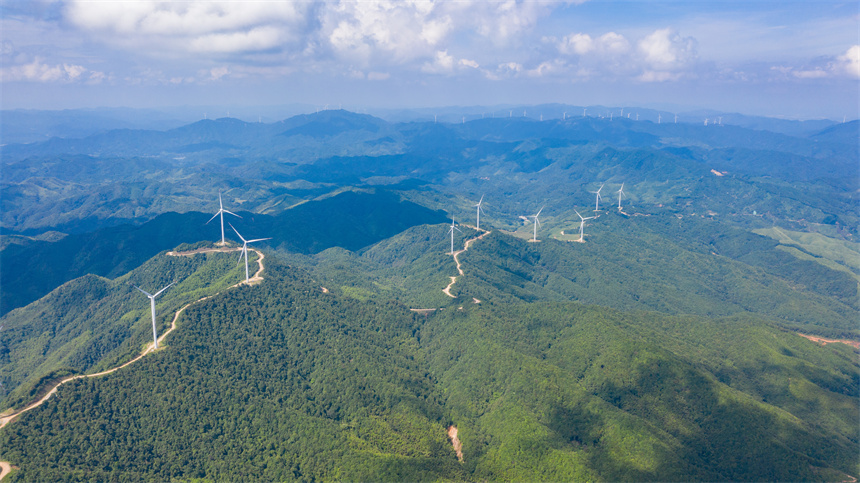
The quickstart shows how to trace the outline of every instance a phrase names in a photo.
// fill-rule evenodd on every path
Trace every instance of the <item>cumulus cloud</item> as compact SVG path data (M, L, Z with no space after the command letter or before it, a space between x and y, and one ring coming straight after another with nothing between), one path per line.
M656 30L638 42L638 50L642 54L644 62L652 69L659 71L676 71L682 69L697 57L695 39L691 37L681 37L677 31L669 28Z
M835 69L855 78L860 78L860 45L853 45L842 55L839 56L835 65Z
M95 2L84 0L72 0L65 7L65 18L73 25L86 32L119 42L126 47L165 49L179 49L192 52L231 53L268 49L298 39L298 34L307 23L310 4L303 2L219 1L194 0L181 2L134 1L124 2Z
M597 37L584 33L573 33L564 37L560 40L551 40L563 58L568 58L571 62L566 66L570 75L579 79L586 79L598 76L616 79L635 79L641 82L663 82L681 79L690 71L697 58L695 38L683 37L673 29L666 28L657 30L635 41L635 48L625 36L611 31ZM563 72L565 65L557 60L553 69L548 69L545 62L540 72Z

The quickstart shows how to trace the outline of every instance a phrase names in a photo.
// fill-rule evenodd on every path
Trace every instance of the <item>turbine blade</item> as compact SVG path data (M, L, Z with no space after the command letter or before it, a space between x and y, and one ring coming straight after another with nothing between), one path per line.
M149 297L155 297L150 294L142 289L136 286L133 287L135 288Z
M576 210L575 211L582 221L584 219L580 213Z
M221 210L225 213L229 213L228 214L241 218L243 218L242 217L236 214L226 210Z
M237 261L237 265L239 265L241 263L243 255L245 255L245 253L247 249L247 245L243 245L242 251L241 249L240 251L240 255Z
M539 216L540 212L541 213L545 206L543 207L539 210L535 216L535 217Z
M233 226L233 225L228 222L228 224L239 237L243 242L247 243L246 241Z
M152 297L154 298L166 290L171 286L177 282L174 281L167 286L163 288L159 291L155 293Z
M270 236L269 238L265 238L249 240L245 243L249 244L255 242L267 240L273 239Z
M207 224L216 218L221 212L219 209L219 212L215 213L212 218L211 218L205 223Z

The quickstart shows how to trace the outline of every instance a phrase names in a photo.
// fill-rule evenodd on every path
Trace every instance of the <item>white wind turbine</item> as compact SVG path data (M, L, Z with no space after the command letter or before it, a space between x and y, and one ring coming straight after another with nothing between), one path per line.
M623 196L626 194L623 192L623 188L624 184L623 182L619 190L617 191L618 195L618 209L619 211L622 209L621 204L622 195Z
M450 252L453 256L454 252L454 230L458 231L463 232L456 226L455 221L453 216L452 218L452 223L449 232L451 236L451 252Z
M596 218L594 217L582 217L582 216L579 212L575 210L575 211L580 218L581 219L580 228L580 242L584 242L584 231L585 221L591 219Z
M599 211L599 202L602 197L601 198L600 192L604 186L604 184L602 184L600 188L597 191L593 192L589 192L596 194L596 200L595 211Z
M482 207L481 207L484 195L483 194L479 202L475 205L472 205L476 207L477 217L476 226L479 230L480 228L480 215L483 210Z
M153 332L154 346L154 350L158 349L157 335L156 326L156 317L155 298L176 282L172 282L172 283L158 291L154 295L147 292L136 286L133 286L138 290L146 295L150 299L151 305L152 328Z
M539 218L538 218L544 207L542 207L534 216L533 214L534 222L534 227L533 242L537 242L536 234L538 226L540 225Z
M230 224L231 227L237 235L243 241L243 245L241 251L239 261L241 260L244 255L246 282L250 281L249 280L249 271L248 266L247 247L249 243L257 242L260 241L269 240L272 238L265 238L249 240L245 240L234 227Z
M225 245L225 239L223 221L223 214L226 213L241 218L241 216L235 214L224 209L222 201L221 193L219 190L219 209L213 217L208 220L206 224L207 224L220 215L221 235L221 245Z

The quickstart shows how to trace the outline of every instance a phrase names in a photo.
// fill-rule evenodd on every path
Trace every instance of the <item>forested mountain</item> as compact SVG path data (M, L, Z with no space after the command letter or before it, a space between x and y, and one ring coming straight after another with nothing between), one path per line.
M857 122L841 124L731 117L705 125L694 112L674 123L656 121L661 112L642 110L643 121L576 116L457 118L457 122L393 121L342 111L324 111L261 124L225 118L157 129L103 129L81 125L83 136L0 146L0 408L4 421L64 381L54 395L0 427L0 459L16 465L11 481L119 480L580 481L847 481L860 476L860 362L860 268ZM234 231L226 226L227 246L213 252L220 237L219 192L229 221L246 239L271 238L254 244L266 261L249 251L250 272L265 269L247 285ZM157 300L159 334L187 304L161 348L135 359L152 339L148 299L131 285L155 291L175 281ZM67 380L69 376L95 373L135 362L107 375Z
M15 479L262 479L422 480L426 479L669 480L812 480L856 472L857 426L850 423L857 401L858 367L848 347L822 347L752 317L713 319L618 311L572 303L474 304L423 317L397 304L363 301L325 291L299 269L270 265L264 284L232 290L188 309L168 348L106 378L82 380L64 388L52 403L35 409L0 433L3 457L21 465ZM465 452L461 465L444 435L447 424L457 425ZM37 453L40 464L26 463Z
M46 294L63 283L86 274L114 278L135 268L157 253L183 243L192 243L206 238L219 239L219 220L208 221L212 215L191 212L182 214L166 213L139 226L127 225L106 228L88 233L70 235L58 241L33 241L27 244L10 246L0 252L0 282L5 288L0 304L0 314L25 305ZM412 225L444 220L444 216L410 202L402 201L393 193L371 190L366 192L347 191L308 202L275 216L240 212L242 218L227 216L229 222L248 238L257 233L275 239L269 244L301 253L313 253L335 246L356 250L397 233ZM224 233L233 240L238 239L227 225ZM32 273L40 274L34 280Z

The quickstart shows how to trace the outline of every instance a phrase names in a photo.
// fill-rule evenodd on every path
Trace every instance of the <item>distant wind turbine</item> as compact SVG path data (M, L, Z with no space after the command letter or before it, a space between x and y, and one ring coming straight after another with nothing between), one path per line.
M623 182L619 190L617 191L618 195L618 209L619 211L622 209L621 204L622 195L623 196L626 194L623 192L623 188L624 184Z
M676 123L677 125L678 116L676 113L674 116L674 123Z
M241 216L235 214L224 209L222 201L221 193L219 190L219 209L217 213L205 223L207 224L220 215L221 233L221 245L225 245L225 239L223 221L223 214L226 213L241 218Z
M661 122L661 116L662 115L658 114L658 124L662 123Z
M583 111L583 117L586 117L586 114L587 108L584 108Z
M544 207L542 207L534 216L533 214L534 222L534 228L533 241L536 242L538 241L536 237L536 235L537 229L540 224L539 219L539 215L542 211Z
M156 324L156 317L155 298L176 282L174 282L160 290L153 295L134 285L135 288L146 295L150 299L151 305L152 328L153 332L154 346L154 350L158 349L157 335Z
M585 221L591 219L596 218L594 217L582 217L582 216L579 212L575 210L575 211L580 218L581 219L580 228L580 242L584 242L584 231Z
M600 188L596 191L590 193L594 193L596 196L596 200L595 211L599 211L599 202L602 197L601 198L600 192L604 186L604 184L602 184Z
M237 235L243 242L242 250L241 251L239 261L241 262L242 257L244 256L246 281L247 283L249 280L249 275L247 249L248 244L260 241L269 240L272 238L265 238L249 240L245 240L234 227L230 224L231 227Z
M450 252L453 256L454 252L454 230L462 232L456 225L455 222L454 217L452 217L452 223L449 232L451 236L451 252Z
M622 107L621 110L620 115L623 119L624 112L623 114L624 108Z
M476 209L476 216L477 214L476 221L476 226L479 230L480 228L480 215L483 210L482 209L482 203L484 196L483 194L479 202L475 205Z

